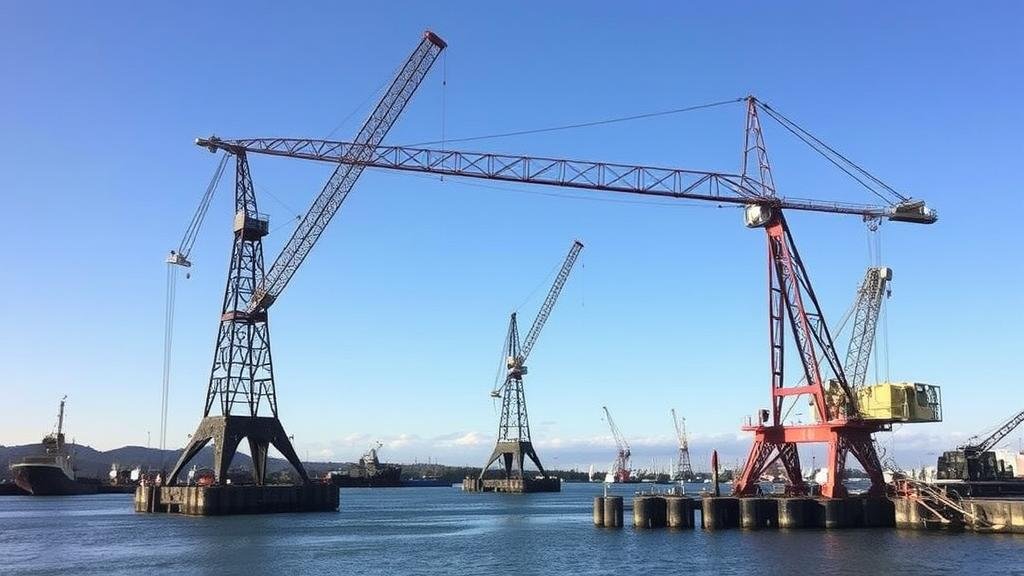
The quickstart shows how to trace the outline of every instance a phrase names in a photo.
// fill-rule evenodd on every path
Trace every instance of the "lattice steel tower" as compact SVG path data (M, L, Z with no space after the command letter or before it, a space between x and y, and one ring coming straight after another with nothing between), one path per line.
M506 373L503 382L491 392L491 397L502 398L502 404L496 446L480 473L480 479L495 461L501 458L506 478L523 477L525 458L529 458L545 478L547 475L533 447L529 427L523 380L527 370L525 363L560 293L583 246L581 242L575 240L525 340L520 344L516 313L511 314L504 352Z
M215 138L202 141L212 151L222 149L236 157L235 214L233 225L233 245L215 352L202 420L166 481L173 484L184 467L211 440L214 444L214 472L217 483L226 483L228 468L242 439L248 439L257 484L265 483L268 448L272 445L290 462L304 483L309 479L279 419L266 311L278 298L354 186L365 167L368 151L383 140L446 45L440 37L427 31L357 134L354 141L367 146L340 157L334 172L266 274L264 270L263 238L268 232L268 219L259 213L244 147L223 143Z

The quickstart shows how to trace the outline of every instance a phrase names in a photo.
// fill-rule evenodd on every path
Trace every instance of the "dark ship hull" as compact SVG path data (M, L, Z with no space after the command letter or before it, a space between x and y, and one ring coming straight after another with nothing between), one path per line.
M377 473L371 474L330 474L330 481L334 486L341 487L397 487L402 485L401 478L401 467L395 466L378 467Z
M83 494L94 494L98 492L100 484L98 480L75 479L69 478L58 466L42 465L17 465L13 467L14 479L17 486L31 495L44 496L78 495Z

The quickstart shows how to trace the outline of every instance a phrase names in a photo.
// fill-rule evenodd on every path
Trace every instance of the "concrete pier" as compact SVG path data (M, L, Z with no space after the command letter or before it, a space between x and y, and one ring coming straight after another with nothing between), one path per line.
M895 523L898 528L920 530L967 530L979 532L1004 533L1024 533L1024 499L967 498L957 501L960 511L932 502L927 505L916 498L900 497L895 500ZM941 518L936 512L942 513Z
M604 510L605 508L603 496L598 496L594 498L593 513L593 519L594 525L599 527L604 525Z
M744 498L739 500L740 527L747 529L777 528L779 524L779 509L778 500L773 498Z
M644 495L633 497L633 526L636 528L662 528L666 526L667 517L666 504L666 500L663 496Z
M816 502L810 498L798 498L781 498L777 500L778 522L778 527L786 529L795 529L813 527L817 526L817 517Z
M340 500L338 488L325 484L294 485L158 486L137 486L134 499L135 511L143 513L174 513L197 516L299 512L338 511Z
M463 481L462 490L466 492L490 492L513 493L561 492L561 480L557 478L543 478L481 479L473 477L466 477Z
M709 530L726 529L739 527L739 498L733 497L704 497L701 502L702 514L702 528Z
M666 506L666 523L669 528L680 529L693 529L695 524L694 519L695 502L692 499L681 496L671 495L665 496Z
M602 498L604 507L603 515L604 527L609 528L621 528L623 525L623 498L620 496L607 496Z

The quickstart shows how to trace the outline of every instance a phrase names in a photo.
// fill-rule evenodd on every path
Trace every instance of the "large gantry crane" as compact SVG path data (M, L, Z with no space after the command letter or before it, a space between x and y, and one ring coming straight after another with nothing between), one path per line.
M529 457L543 477L548 477L533 447L529 428L523 378L527 373L526 361L551 313L583 246L577 239L572 245L525 339L520 343L516 312L511 314L503 351L506 373L501 383L490 392L493 398L502 398L502 402L496 446L478 476L482 480L488 468L501 457L505 479L524 478L524 459Z
M672 481L688 481L692 480L694 476L690 460L688 445L688 439L686 430L685 419L678 418L674 407L671 413L676 434L678 446L678 452Z
M607 407L603 406L606 418L616 446L616 458L613 463L611 471L607 474L605 482L625 483L630 481L631 472L630 467L631 449L628 442L615 423Z
M312 139L268 138L225 140L215 137L196 139L197 145L234 154L253 153L412 172L681 199L700 200L744 206L745 226L762 229L766 232L768 264L770 379L771 409L759 411L756 420L743 428L755 436L745 467L733 487L737 495L754 495L760 475L780 457L789 478L788 489L792 494L809 492L801 474L797 443L825 443L828 447L828 481L821 487L824 497L839 497L847 494L842 481L847 455L852 454L860 463L871 480L870 494L879 494L885 489L881 466L871 435L892 426L893 418L862 418L857 409L857 398L849 383L784 213L790 210L852 215L875 222L881 220L925 224L937 222L937 215L924 201L906 198L753 96L745 98L747 115L741 174L587 161L397 146L377 146L364 143ZM884 206L778 197L758 117L761 110L886 202ZM797 396L808 396L820 418L813 424L784 423L783 400ZM791 330L804 379L799 384L787 384L784 378L786 332Z
M228 467L242 439L248 439L256 484L264 484L268 449L272 444L295 469L303 482L309 482L309 478L279 420L268 324L268 309L280 295L341 205L363 171L365 157L387 134L446 45L440 37L427 31L357 134L352 156L340 162L268 272L264 273L263 239L269 232L267 217L259 212L245 150L237 149L229 151L235 158L235 216L233 222L234 238L214 357L202 419L168 478L168 483L173 484L184 467L210 440L214 442L214 474L216 483L226 483ZM270 416L259 414L264 404L270 409Z

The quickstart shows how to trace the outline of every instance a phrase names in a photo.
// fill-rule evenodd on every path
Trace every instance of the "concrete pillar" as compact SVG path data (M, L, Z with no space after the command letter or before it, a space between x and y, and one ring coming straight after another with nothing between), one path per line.
M620 496L608 496L604 498L605 507L604 512L604 526L611 528L621 528L623 524L623 498Z
M779 510L777 500L772 498L748 498L739 499L740 527L747 529L773 528L778 526Z
M830 498L817 500L819 508L819 515L823 520L823 524L826 529L844 528L849 526L849 520L846 513L846 504L848 500L844 498Z
M703 528L709 530L733 528L739 527L739 499L732 497L705 497L702 501L702 524Z
M597 496L594 498L593 511L593 521L595 526L604 526L605 497L601 496Z
M814 508L816 506L811 498L782 498L777 500L777 509L778 527L788 529L812 527L816 524L814 517L816 512Z
M895 526L895 508L892 502L886 498L867 497L863 499L863 520L862 525L866 527L891 527Z
M633 525L637 528L660 528L665 526L666 520L666 502L665 498L657 496L638 496L633 498Z
M669 528L676 528L681 529L694 527L694 501L688 498L677 496L669 496L665 498L666 502L666 523Z

